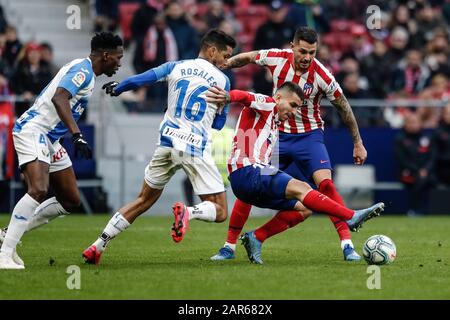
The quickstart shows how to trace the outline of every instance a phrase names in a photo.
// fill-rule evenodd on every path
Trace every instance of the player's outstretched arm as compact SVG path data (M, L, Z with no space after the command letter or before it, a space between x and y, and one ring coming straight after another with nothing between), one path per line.
M124 80L117 85L113 89L109 94L113 96L118 96L123 92L136 89L145 85L150 85L158 81L165 79L166 76L170 74L177 62L167 62L155 68L149 70L145 72L128 78ZM108 88L103 88L106 90Z
M76 151L80 153L84 158L88 159L92 158L92 152L88 144L84 139L76 122L73 117L71 107L69 101L72 97L72 95L69 91L62 87L58 87L51 101L54 105L58 115L61 120L66 126L68 130L72 135L72 142L74 143Z
M350 105L346 98L343 94L331 102L338 111L343 121L346 125L349 128L354 145L353 155L354 163L358 165L363 165L367 157L367 152L363 144L362 138L361 138L357 122Z
M256 57L258 53L258 51L250 51L252 52L247 52L238 54L230 58L225 65L225 69L238 68L244 66L251 63L256 63Z

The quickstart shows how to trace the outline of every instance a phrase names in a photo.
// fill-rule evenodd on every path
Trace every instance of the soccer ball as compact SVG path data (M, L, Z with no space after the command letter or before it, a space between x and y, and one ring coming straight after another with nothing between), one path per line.
M396 256L396 247L393 241L388 237L384 235L373 235L365 241L363 248L363 254L364 258L368 264L382 265L391 263L395 260Z

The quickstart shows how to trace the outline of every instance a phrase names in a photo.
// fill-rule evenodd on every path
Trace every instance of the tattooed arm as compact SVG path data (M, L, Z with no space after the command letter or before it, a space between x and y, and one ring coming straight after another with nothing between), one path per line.
M350 131L354 145L353 156L355 164L363 164L367 158L367 152L365 148L361 137L359 131L358 125L350 105L345 96L343 94L331 102L338 111L343 121Z
M255 63L256 57L258 53L258 51L250 51L252 52L247 52L238 54L234 56L229 59L228 60L225 66L226 69L237 68L244 66L250 63Z

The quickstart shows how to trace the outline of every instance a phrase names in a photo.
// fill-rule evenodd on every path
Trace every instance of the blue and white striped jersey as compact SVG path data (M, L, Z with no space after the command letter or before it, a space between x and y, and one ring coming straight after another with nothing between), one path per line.
M55 106L51 101L58 87L64 88L71 93L72 97L69 102L72 110L73 117L77 122L87 106L88 99L92 94L95 82L95 76L90 58L76 59L62 67L52 80L42 91L36 99L34 103L21 117L16 120L12 133L19 133L23 131L29 131L38 130L46 134L50 141L53 143L61 138L68 130L65 125L58 116Z

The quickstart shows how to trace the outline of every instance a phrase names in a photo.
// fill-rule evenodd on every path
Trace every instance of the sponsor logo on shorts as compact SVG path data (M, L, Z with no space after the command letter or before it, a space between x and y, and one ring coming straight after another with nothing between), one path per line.
M320 163L323 164L328 162L328 160L320 160Z
M179 129L174 128L167 126L162 133L163 136L177 140L196 147L201 148L202 144L202 136L199 135L191 132L192 133L185 132Z
M64 156L66 154L67 154L66 150L63 148L62 148L56 152L53 156L52 158L52 162L56 162L61 160Z

